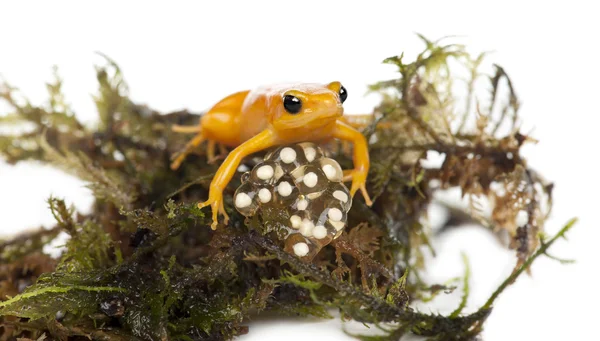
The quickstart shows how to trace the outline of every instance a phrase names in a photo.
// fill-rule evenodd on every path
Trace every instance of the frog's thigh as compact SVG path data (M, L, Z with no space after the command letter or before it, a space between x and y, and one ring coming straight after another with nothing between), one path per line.
M232 114L228 112L211 112L201 118L202 131L206 139L222 144L229 145L235 145L239 144L240 129L239 124L239 120Z

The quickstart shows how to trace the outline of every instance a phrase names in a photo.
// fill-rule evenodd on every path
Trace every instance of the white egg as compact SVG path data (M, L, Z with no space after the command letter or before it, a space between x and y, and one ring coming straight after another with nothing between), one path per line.
M235 202L236 207L241 208L245 208L251 205L252 201L252 200L248 194L241 192L236 195Z
M301 224L299 231L303 236L308 237L312 236L313 228L314 230L314 224L311 220L307 219L304 219Z
M262 203L268 203L270 200L271 202L272 195L270 191L266 188L261 188L258 193L259 199Z
M313 172L309 172L304 176L303 181L306 186L310 188L312 188L317 185L318 180L318 176Z
M313 236L317 239L322 239L326 237L327 235L327 228L326 230L325 226L319 225L315 227L314 228L312 232Z
M298 201L297 205L297 209L303 211L307 209L308 205L308 201L304 199L302 199Z
M335 180L337 175L337 173L336 168L329 164L327 164L322 167L322 169L323 171L329 180Z
M262 180L268 180L272 178L274 174L274 170L272 166L268 165L265 165L258 168L256 173L258 177Z
M337 222L341 221L341 220L343 216L342 211L337 208L331 208L328 212L328 217L333 221Z
M302 257L307 255L309 251L309 248L307 244L303 242L299 242L301 243L296 243L293 247L294 252L297 256Z
M302 218L296 215L292 215L290 218L290 222L291 222L293 228L298 229L300 226L302 222Z
M290 195L292 192L292 187L288 182L284 181L278 185L278 193L282 196L286 197Z
M282 149L280 153L280 157L283 162L288 164L294 162L296 159L296 152L294 149L287 147L286 147Z
M310 162L312 162L315 158L316 154L316 150L315 149L311 147L306 147L308 148L304 148L304 151L306 159Z
M348 201L348 196L345 192L338 190L337 190L333 192L333 197L339 200L344 203L347 203Z

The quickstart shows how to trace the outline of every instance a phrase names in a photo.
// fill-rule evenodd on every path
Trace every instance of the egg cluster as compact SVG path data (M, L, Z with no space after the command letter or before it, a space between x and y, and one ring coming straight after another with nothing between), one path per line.
M353 202L348 189L342 182L343 173L341 167L335 160L325 157L321 149L313 143L301 143L297 144L282 146L272 151L265 156L264 160L242 176L242 183L235 193L234 200L236 209L245 216L250 217L263 212L277 210L278 216L286 220L278 225L280 230L277 235L285 239L285 250L299 257L311 258L323 247L339 236L346 224L347 214Z

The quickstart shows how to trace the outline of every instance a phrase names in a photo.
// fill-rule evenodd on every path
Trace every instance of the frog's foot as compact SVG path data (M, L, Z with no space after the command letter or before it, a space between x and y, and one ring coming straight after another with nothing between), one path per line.
M171 170L176 170L178 169L185 158L185 157L186 156L181 153L175 153L171 158L172 163L170 165Z
M352 198L359 189L363 197L367 206L372 206L372 202L368 193L366 189L366 184L367 172L363 170L353 170L345 170L343 173L343 181L346 182L352 180L352 185L350 191Z
M212 219L213 221L211 225L211 230L216 230L218 223L218 213L222 214L224 217L224 224L228 225L229 217L224 208L222 194L220 191L215 194L216 190L212 190L208 200L202 203L198 203L198 208L201 209L205 207L210 205L212 210Z
M171 162L170 168L173 170L177 170L188 155L192 152L194 148L198 147L204 140L203 134L199 133L191 140L190 140L182 150L174 154L171 158L172 164Z

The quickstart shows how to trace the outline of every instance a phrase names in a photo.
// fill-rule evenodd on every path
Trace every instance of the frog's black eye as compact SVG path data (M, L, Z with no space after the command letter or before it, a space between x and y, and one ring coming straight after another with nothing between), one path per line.
M299 98L296 97L291 95L285 95L283 99L283 103L285 110L291 114L295 114L299 113L302 107L302 104Z
M346 91L345 87L341 86L339 93L340 99L342 103L344 103L348 96L347 89Z

